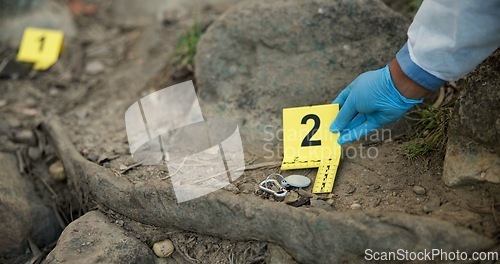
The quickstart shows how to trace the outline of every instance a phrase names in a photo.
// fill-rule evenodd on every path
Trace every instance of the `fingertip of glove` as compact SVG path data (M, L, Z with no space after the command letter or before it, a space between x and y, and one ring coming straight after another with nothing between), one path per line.
M330 131L333 133L337 133L340 132L340 128L339 130L337 126L335 123L336 122L332 123L330 127Z

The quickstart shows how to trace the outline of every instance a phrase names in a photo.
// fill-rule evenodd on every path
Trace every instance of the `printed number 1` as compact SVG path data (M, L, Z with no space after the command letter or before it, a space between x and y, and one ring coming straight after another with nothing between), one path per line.
M307 120L311 119L315 122L313 127L306 136L303 140L301 145L302 147L313 146L320 146L321 144L321 140L311 140L311 139L318 130L320 126L320 120L318 116L314 114L309 114L305 116L304 116L301 122L301 124L307 124Z
M43 51L44 44L45 40L45 36L41 36L40 39L40 46L39 50L40 52Z

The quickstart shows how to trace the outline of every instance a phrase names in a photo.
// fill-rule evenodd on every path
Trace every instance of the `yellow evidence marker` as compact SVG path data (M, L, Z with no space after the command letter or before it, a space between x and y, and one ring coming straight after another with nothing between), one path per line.
M323 105L289 108L283 109L283 126L284 156L281 169L285 170L311 168L318 168L318 170L312 191L314 193L328 193L332 192L335 178L341 155L341 147L337 141L339 133L333 133L328 129L340 110L338 104Z
M61 31L27 27L24 32L23 36L16 60L18 61L25 62L34 63L33 68L37 70L46 70L57 61L62 48L63 40L63 34Z

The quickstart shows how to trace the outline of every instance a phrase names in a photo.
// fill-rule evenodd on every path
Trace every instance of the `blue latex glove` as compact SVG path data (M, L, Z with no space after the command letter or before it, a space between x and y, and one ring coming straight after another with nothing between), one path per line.
M394 85L387 65L384 68L374 71L365 72L359 76L348 86L344 89L332 103L337 103L341 106L338 116L330 126L330 130L335 133L340 131L340 135L338 140L339 144L344 144L360 138L366 134L384 125L394 122L403 116L412 106L423 101L423 99L418 100L408 99L401 95Z

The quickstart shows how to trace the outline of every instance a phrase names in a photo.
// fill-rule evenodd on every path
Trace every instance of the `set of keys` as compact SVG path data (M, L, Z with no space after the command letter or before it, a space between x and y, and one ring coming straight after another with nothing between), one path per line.
M292 175L285 177L280 174L272 173L263 181L259 185L260 190L269 193L273 195L277 198L284 198L288 192L287 189L292 187L299 188L304 188L310 185L311 181L308 177L301 175Z

